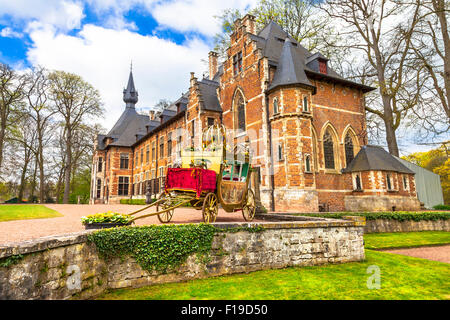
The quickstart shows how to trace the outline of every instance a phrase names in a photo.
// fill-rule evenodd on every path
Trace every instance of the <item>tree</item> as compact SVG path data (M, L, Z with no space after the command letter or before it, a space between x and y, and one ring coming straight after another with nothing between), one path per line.
M448 124L450 120L450 41L448 17L450 10L450 3L443 0L415 0L422 3L422 16L413 35L413 44L412 48L414 52L418 68L423 69L423 74L429 78L429 84L427 84L427 91L431 93L434 100L440 101L441 106L447 117L445 122Z
M351 0L345 1L327 0L320 6L331 18L343 23L341 34L347 36L345 47L362 51L362 60L368 61L366 65L362 64L364 72L364 77L378 87L379 105L366 105L366 110L380 118L384 124L387 145L390 153L399 157L399 152L396 131L411 109L415 107L420 96L420 89L423 83L409 62L411 50L411 39L416 26L419 21L421 6L419 2L406 5L393 0Z
M255 8L248 13L255 16L257 25L256 26L257 30L264 28L271 20L278 24L297 41L311 52L318 51L330 58L332 62L336 62L340 58L338 46L329 44L336 44L339 38L337 33L334 27L326 17L317 8L314 0L260 0ZM221 23L221 32L215 36L215 51L217 51L222 59L226 57L226 50L229 46L230 42L229 37L234 31L234 21L244 16L238 9L227 9L222 12L222 14L216 17Z
M23 100L23 87L25 83L25 77L19 74L8 66L4 64L0 63L0 168L2 167L3 161L3 153L5 140L8 127L13 122L12 118L16 110L20 108Z
M79 76L71 73L67 73L63 71L54 71L49 75L50 85L50 97L53 102L57 112L62 117L62 121L64 128L64 140L67 156L65 164L64 181L64 190L63 203L69 203L71 175L73 167L74 156L73 152L74 144L74 140L78 132L88 120L100 116L103 112L102 105L99 92L93 87Z
M45 68L39 67L31 69L27 76L27 81L24 90L24 94L26 98L27 106L27 115L33 120L36 131L36 144L33 149L37 162L39 170L39 184L40 188L39 197L41 203L44 203L45 199L45 173L44 169L45 165L44 153L47 146L53 137L52 132L54 128L52 121L52 117L56 114L56 110L53 110L48 97L50 85L48 77L48 72Z

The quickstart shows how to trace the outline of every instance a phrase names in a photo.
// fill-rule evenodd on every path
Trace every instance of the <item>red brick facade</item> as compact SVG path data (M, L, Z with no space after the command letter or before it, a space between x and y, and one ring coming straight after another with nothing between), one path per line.
M259 186L262 204L269 210L302 212L319 210L340 211L348 209L346 197L365 196L385 196L417 200L415 190L414 175L380 171L376 172L343 173L350 152L353 158L367 142L364 95L368 90L354 83L319 73L309 72L307 77L312 85L294 84L269 89L279 66L266 56L254 33L254 18L248 15L241 20L236 21L236 30L231 36L231 44L227 52L227 58L222 64L222 69L218 72L217 54L210 53L210 80L201 80L206 84L214 78L218 86L215 92L222 112L208 110L197 79L192 72L186 110L180 112L170 120L139 140L128 149L108 148L95 154L94 163L101 157L106 160L105 186L101 198L109 191L108 201L120 199L117 185L119 176L130 176L130 192L125 198L144 196L146 188L140 186L145 181L165 176L166 169L178 160L179 141L176 130L183 130L181 142L183 148L191 145L200 146L201 132L208 124L208 119L223 123L231 137L230 143L250 141L254 156L252 165L259 169L261 180ZM120 153L128 152L130 156L130 169L119 170ZM324 60L319 60L322 73L330 71ZM359 174L361 190L356 191L355 177ZM387 190L386 175L392 179L391 190ZM93 195L95 192L95 178L99 173L93 172ZM171 142L171 154L166 150ZM150 159L145 158L149 147ZM403 175L408 186L404 188ZM173 138L168 142L169 132ZM140 161L143 153L144 161Z

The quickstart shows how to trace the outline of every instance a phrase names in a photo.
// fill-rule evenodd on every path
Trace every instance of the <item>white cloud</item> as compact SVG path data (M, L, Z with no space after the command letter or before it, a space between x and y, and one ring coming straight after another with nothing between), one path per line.
M14 31L14 30L9 27L5 27L0 31L0 35L1 37L14 38L22 38L23 36L23 34L19 32Z
M74 29L80 27L80 23L84 16L83 11L83 5L78 1L74 1L62 0L58 1L50 0L33 0L31 4L29 0L0 0L0 16L8 15L14 19L17 24L20 21L36 21L41 24L50 25L54 27L65 31Z
M205 70L200 59L205 59L210 48L203 42L197 39L192 39L181 45L152 36L143 36L127 30L113 30L86 24L77 36L72 36L56 33L50 28L42 28L34 30L29 34L34 46L28 51L28 60L34 65L42 65L50 69L62 70L78 74L100 91L107 111L104 126L110 129L125 108L122 99L122 91L128 80L130 61L133 60L133 69L135 84L139 92L138 108L148 108L154 105L160 98L176 99L188 89L190 72L195 71L198 78L201 78L201 72Z
M159 24L172 29L183 32L190 31L198 32L209 36L213 36L220 31L220 25L218 21L214 16L220 15L223 10L230 8L240 9L242 12L247 8L256 4L257 0L233 0L229 1L217 0L173 0L175 1L161 2L152 5L149 9L152 14Z

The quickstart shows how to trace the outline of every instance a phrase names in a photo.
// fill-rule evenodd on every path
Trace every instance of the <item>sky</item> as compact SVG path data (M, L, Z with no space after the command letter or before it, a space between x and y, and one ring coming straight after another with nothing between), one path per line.
M24 70L32 66L40 65L52 70L62 70L78 74L100 91L106 113L102 125L107 129L111 128L124 109L123 90L127 83L132 62L135 84L139 94L139 101L136 107L143 112L150 109L161 99L175 100L188 90L190 73L194 71L199 80L207 69L208 52L214 48L213 36L220 31L219 21L213 17L228 8L236 8L245 11L255 5L256 0L172 0L168 1L152 0L0 0L0 62L5 63L18 70Z
M107 130L111 128L124 110L123 90L127 83L132 62L135 85L139 93L139 101L136 107L139 111L146 112L161 99L175 100L188 90L190 73L194 71L199 80L207 69L208 52L214 48L213 38L220 30L219 22L214 16L220 15L224 9L235 8L244 12L254 7L258 0L56 0L0 0L0 62L5 63L17 70L25 70L30 67L40 65L52 70L62 70L78 74L100 91L105 110L105 115L100 122ZM431 148L408 143L403 140L406 144L401 145L401 150L407 150L406 154L417 151L423 151Z

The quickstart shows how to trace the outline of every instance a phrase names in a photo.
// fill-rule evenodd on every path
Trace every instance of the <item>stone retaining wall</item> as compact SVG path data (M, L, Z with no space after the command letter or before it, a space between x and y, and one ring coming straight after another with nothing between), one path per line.
M450 231L450 220L435 220L425 221L427 220L419 221L400 221L388 219L379 219L375 220L367 220L366 225L364 229L364 233L383 233L404 232L427 231Z
M364 220L359 217L350 217L346 220L324 219L322 218L291 222L269 222L244 224L215 223L218 228L231 228L260 225L264 227L263 232L250 232L246 231L218 233L214 236L209 262L200 262L195 255L190 256L181 267L166 274L143 271L133 258L117 259L107 262L99 258L95 245L87 242L87 235L90 231L59 237L52 237L20 243L10 247L0 247L0 258L3 263L14 256L23 255L21 259L14 264L7 267L0 267L0 299L69 299L73 298L84 299L95 297L109 288L137 287L159 283L175 282L221 275L292 266L308 266L332 263L340 263L364 260L363 236Z

